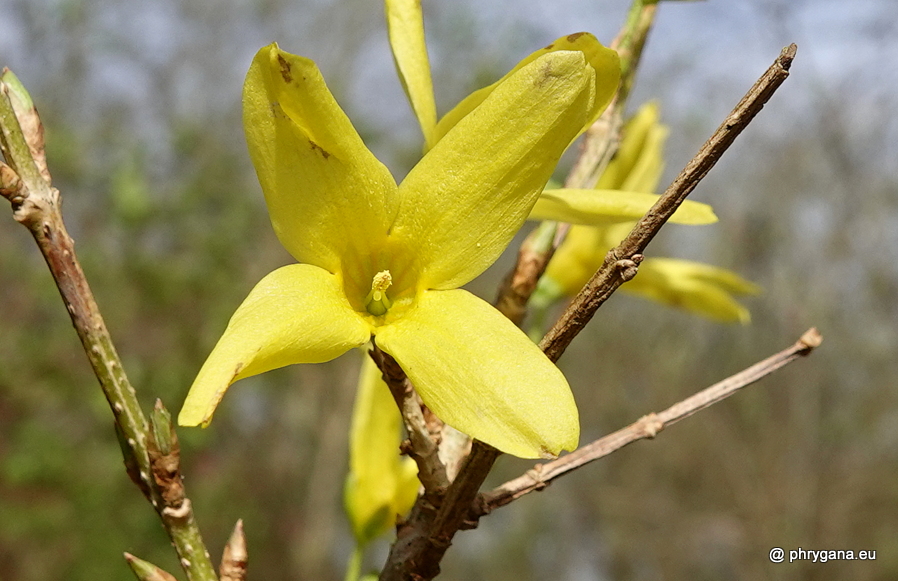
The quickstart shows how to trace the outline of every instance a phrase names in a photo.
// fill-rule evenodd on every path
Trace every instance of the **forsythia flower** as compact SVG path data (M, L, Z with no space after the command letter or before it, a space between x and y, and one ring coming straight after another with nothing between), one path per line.
M645 258L636 277L621 286L621 290L655 300L667 305L686 309L709 318L725 322L748 322L750 317L747 309L736 300L734 294L757 294L760 288L729 271L693 261L662 258ZM599 204L613 190L651 192L656 189L663 167L662 149L668 130L660 124L657 105L651 103L642 107L626 125L620 149L599 180L596 189L604 192L592 191L595 204ZM534 306L540 308L563 296L575 295L601 265L607 252L624 238L632 228L633 222L615 224L602 227L572 226L565 241L559 248L548 267L533 298ZM566 218L563 205L541 198L534 211L540 210L562 220ZM696 221L680 220L681 223L706 223L711 222L690 211ZM584 223L572 216L565 221ZM677 214L686 208L685 202ZM591 190L577 190L586 193Z
M264 277L238 309L191 388L178 420L183 425L207 424L229 385L234 381L286 365L328 361L374 338L378 346L397 360L427 405L446 423L505 452L524 457L551 456L576 447L579 435L578 413L564 376L526 336L490 305L458 287L475 278L497 258L523 223L567 145L604 109L620 78L616 56L589 35L578 35L575 49L546 51L529 59L479 97L479 102L457 118L398 187L387 169L370 153L330 93L313 61L284 52L274 44L260 50L250 68L244 88L244 122L249 148L279 240L300 263L283 267Z
M543 55L557 51L582 51L590 61L606 68L619 66L616 53L601 46L590 33L577 33L558 38L549 45L532 53L521 61L504 77L495 83L471 93L437 122L434 94L425 40L420 0L386 0L387 20L391 47L398 74L425 138L425 151L430 149L460 120L480 104L497 86L514 73ZM604 225L636 220L646 213L659 197L650 190L626 190L611 188L598 192L591 190L558 188L544 190L532 209L528 220L555 220L577 224ZM686 200L670 220L675 223L694 224L712 223L717 220L710 206ZM586 130L616 93L617 83L596 83L597 98L602 103L594 117L581 129Z

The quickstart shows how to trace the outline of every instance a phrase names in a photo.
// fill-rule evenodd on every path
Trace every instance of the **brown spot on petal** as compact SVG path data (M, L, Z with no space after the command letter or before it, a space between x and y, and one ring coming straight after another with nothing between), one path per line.
M584 32L577 32L579 33L574 33L567 36L566 39L567 41L572 43L576 41L577 39L586 34L588 33Z
M312 149L318 152L322 155L325 160L329 158L331 154L316 143L310 140L309 142Z
M550 63L543 62L537 77L534 81L534 85L539 88L541 88L548 83L559 76Z
M552 43L548 45L542 50L550 50L554 48L554 43Z
M280 72L282 77L286 83L291 83L293 79L291 71L291 67L290 63L279 54L277 58L280 66Z

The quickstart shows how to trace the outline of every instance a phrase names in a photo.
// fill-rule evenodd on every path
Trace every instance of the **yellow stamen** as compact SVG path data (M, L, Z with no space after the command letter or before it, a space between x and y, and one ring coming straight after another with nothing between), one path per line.
M367 311L371 314L377 316L383 315L392 306L392 302L387 296L385 290L391 286L392 282L392 278L388 269L374 274L371 292L369 292L365 299L365 306Z

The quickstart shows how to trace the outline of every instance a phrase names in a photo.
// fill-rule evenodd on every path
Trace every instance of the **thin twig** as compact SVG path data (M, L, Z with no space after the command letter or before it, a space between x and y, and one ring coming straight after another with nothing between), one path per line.
M621 79L617 94L598 120L586 131L580 152L565 182L566 188L593 188L619 147L624 114L639 65L644 47L654 22L658 2L647 0L634 0L627 15L627 20L618 35L611 44L611 48L617 51L621 62Z
M5 81L0 84L0 143L5 160L9 164L4 177L4 185L15 184L12 188L4 188L3 194L12 204L14 218L31 231L50 269L79 337L127 444L133 451L139 478L148 484L150 471L145 439L148 426L133 389L124 373L108 332L75 254L73 243L63 224L58 190L50 185L49 174L41 171L45 164L44 159L37 159L43 150L43 131L34 105L19 98L14 106L15 90Z
M754 85L644 217L640 219L627 237L616 247L609 251L602 266L574 299L563 314L542 340L540 346L553 361L557 361L572 340L588 322L599 308L623 282L635 276L642 253L648 244L686 198L785 80L798 47L793 44L784 49L773 64Z
M376 344L369 354L382 373L382 377L389 388L400 410L409 440L403 447L403 451L415 461L418 467L418 477L427 492L442 495L449 485L446 468L439 456L439 436L442 422L435 423L436 417L429 413L431 421L427 421L419 398L406 374L392 357L379 349Z
M458 475L438 505L431 503L426 496L419 497L407 522L398 527L396 542L392 546L385 566L380 575L380 581L403 581L407 580L428 581L440 573L440 563L456 532L462 528L470 528L474 523L468 522L469 508L477 497L478 490L501 452L475 439L471 451Z
M820 345L823 337L813 328L805 332L794 345L673 405L660 413L647 415L628 426L578 449L570 454L553 461L537 465L525 474L481 495L471 509L470 519L474 520L531 492L543 490L555 479L614 452L629 444L642 439L654 438L661 430L712 405L729 397L742 389L801 357L809 355L813 349Z
M645 43L654 21L656 2L635 0L630 9L627 20L611 47L617 51L621 61L621 79L617 94L599 118L588 128L583 137L577 158L565 182L566 188L592 188L616 152L620 143L623 115ZM554 253L564 240L570 228L570 224L545 221L530 233L520 247L516 263L499 286L497 297L494 303L497 309L517 325L521 326L526 314L527 304Z
M51 184L43 153L43 130L38 114L25 90L14 76L5 69L0 84L0 145L7 165L3 165L0 192L12 205L14 218L30 230L46 261L96 376L113 413L127 472L155 507L176 549L182 566L190 581L213 581L217 579L194 519L189 500L181 495L176 510L164 496L174 489L161 487L156 480L161 465L152 461L149 425L126 374L74 250L74 244L65 227L60 208L60 194ZM175 470L177 483L180 487L180 474Z
M147 436L147 445L151 468L154 495L151 501L159 514L165 528L171 537L181 560L181 564L190 579L214 579L214 570L210 571L207 566L211 567L210 556L205 546L193 513L191 501L187 498L181 473L180 460L180 444L170 414L158 398L150 420L151 426Z
M592 316L604 298L596 304L593 296L607 286L606 298L623 282L635 276L641 257L640 252L740 132L750 121L785 78L796 48L791 44L757 83L657 203L637 225L632 233L615 251L630 250L627 254L612 251L603 266L572 304L540 346L552 360L556 361L573 338ZM407 522L399 528L398 535L380 577L380 581L429 580L439 573L439 562L458 528L470 521L463 515L469 515L477 491L500 453L475 440L471 455L443 499L419 498ZM596 283L607 278L614 280L609 284L603 285ZM463 512L458 504L468 499Z
M494 306L511 321L519 326L523 323L527 309L527 304L555 251L563 240L563 236L567 231L567 225L551 221L543 221L525 238L519 249L516 263L500 284Z

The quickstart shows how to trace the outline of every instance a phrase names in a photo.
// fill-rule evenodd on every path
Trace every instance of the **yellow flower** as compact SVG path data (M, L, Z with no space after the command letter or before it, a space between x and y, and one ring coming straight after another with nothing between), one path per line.
M499 256L526 218L564 149L606 105L596 88L618 83L617 60L591 57L605 52L593 38L584 50L550 51L533 59L496 84L477 106L459 119L397 186L387 169L371 154L329 91L313 61L281 51L275 43L259 51L250 68L244 88L244 123L251 156L263 189L274 229L282 244L300 263L277 269L262 280L240 306L192 386L179 417L181 425L207 424L228 386L234 381L290 364L328 361L374 338L378 346L398 361L427 405L448 424L503 451L523 457L551 456L576 447L580 432L576 407L564 376L524 334L488 304L458 287L478 276Z
M616 52L605 48L589 33L577 33L558 38L547 46L532 53L521 61L504 77L495 83L471 93L437 122L434 94L425 40L420 0L386 0L387 18L390 42L398 74L425 138L425 151L430 149L460 120L481 103L499 85L512 74L544 55L557 51L582 51L590 61L610 70L620 67ZM576 224L603 225L636 220L644 214L658 198L651 189L629 189L606 187L602 191L560 188L543 191L528 217L532 220L554 220ZM717 220L710 206L692 201L686 201L671 219L674 223L697 224L713 223ZM617 83L596 78L596 95L601 104L581 130L587 129L616 94Z
M602 72L593 79L595 105L585 123L573 136L571 141L594 122L616 94L620 75L620 63L616 52L602 46L592 34L582 32L571 34L560 38L547 46L530 54L499 80L470 94L437 122L437 118L433 87L424 34L421 0L385 0L389 38L398 74L425 138L425 150L431 149L441 139L462 119L481 104L498 87L525 67L547 55L555 52L572 51L581 52L596 70Z
M686 310L720 322L739 322L744 324L750 322L750 313L734 296L760 294L760 287L744 279L731 271L694 261L666 258L647 259L640 268L638 275L622 287L624 291L641 296L669 306Z
M659 258L647 258L641 263L637 277L621 286L621 290L723 322L749 322L749 311L733 297L739 294L757 294L760 288L729 271L693 261ZM617 154L599 179L595 190L576 190L584 200L574 209L549 197L540 199L534 211L560 220L582 224L588 221L575 212L593 205L607 204L615 191L650 192L656 190L663 167L662 149L669 130L659 122L658 105L650 103L641 108L624 129L624 138ZM557 251L540 282L533 299L535 308L540 308L561 297L575 295L601 265L607 252L628 234L636 218L646 211L635 204L631 209L635 215L627 220L609 220L604 227L572 226L565 241ZM672 222L699 224L717 221L709 207L702 204L688 207L685 202L674 215ZM616 206L623 207L623 199Z
M358 546L362 547L395 525L397 516L406 515L416 500L418 490L417 467L413 459L399 456L400 434L402 421L388 387L383 381L379 370L370 358L365 356L360 375L350 430L350 470L344 489L344 502Z

